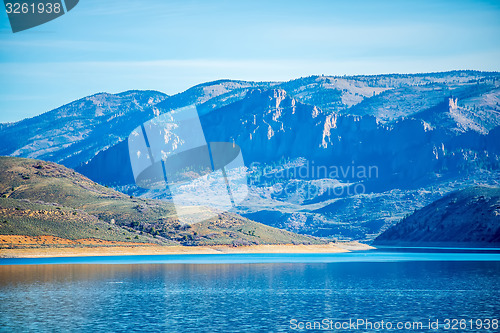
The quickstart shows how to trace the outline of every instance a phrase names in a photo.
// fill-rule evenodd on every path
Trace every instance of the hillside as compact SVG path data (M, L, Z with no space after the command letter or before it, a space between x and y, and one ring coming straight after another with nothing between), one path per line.
M384 232L374 241L374 245L409 246L490 246L500 246L500 188L481 187L477 186L454 192L415 212Z
M51 162L11 157L0 157L0 235L22 235L32 240L44 236L58 237L68 240L97 239L104 241L146 243L194 245L215 245L222 244L235 245L262 244L315 244L326 243L321 240L269 227L252 221L235 214L221 213L216 217L191 226L178 224L172 205L164 201L136 198L120 193L96 183L70 169ZM206 208L199 208L199 214L206 214ZM4 240L3 246L17 245Z

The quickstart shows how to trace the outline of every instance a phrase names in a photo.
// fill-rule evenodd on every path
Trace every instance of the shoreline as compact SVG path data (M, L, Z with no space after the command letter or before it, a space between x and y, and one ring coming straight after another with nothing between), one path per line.
M0 259L5 258L40 258L63 257L112 256L147 255L178 255L223 254L271 254L275 253L288 254L315 253L344 253L354 251L360 251L374 249L370 246L356 242L347 242L343 243L332 243L316 245L295 245L291 244L269 245L257 245L234 247L225 245L203 246L183 246L179 245L169 246L152 245L124 246L103 246L72 248L66 247L34 248L0 249Z

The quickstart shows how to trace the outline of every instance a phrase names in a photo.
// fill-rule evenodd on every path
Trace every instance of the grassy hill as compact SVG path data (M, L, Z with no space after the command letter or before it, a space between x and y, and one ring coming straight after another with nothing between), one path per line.
M494 187L475 186L466 189L454 192L426 206L400 221L399 223L387 230L374 241L374 245L409 246L463 246L468 247L479 246L500 246L500 188Z
M168 245L180 244L185 245L207 245L288 244L292 243L303 244L325 243L325 241L266 226L231 213L220 213L217 217L192 225L181 225L177 219L172 205L168 202L131 197L100 185L72 170L55 163L22 158L0 157L0 235L22 235L31 237L52 236L73 240L92 238L107 241L138 243L154 243ZM208 208L198 208L200 214L206 213ZM9 245L4 241L3 246Z

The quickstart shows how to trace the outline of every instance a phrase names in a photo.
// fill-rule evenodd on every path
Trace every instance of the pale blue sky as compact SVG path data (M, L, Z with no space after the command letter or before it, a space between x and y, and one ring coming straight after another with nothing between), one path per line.
M239 1L95 0L81 0L74 9L62 17L33 29L12 34L4 9L0 14L0 122L14 121L39 114L84 96L104 91L113 93L131 89L155 89L172 95L198 83L224 78L250 80L284 80L316 74L340 75L347 74L409 73L465 69L500 71L500 1L447 1L431 0L409 1L334 1L330 0L286 1L259 0Z

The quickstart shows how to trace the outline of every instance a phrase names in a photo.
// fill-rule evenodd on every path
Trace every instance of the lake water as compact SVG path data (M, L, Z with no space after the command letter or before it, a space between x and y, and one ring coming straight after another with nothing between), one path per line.
M156 332L303 332L322 331L383 332L398 331L396 325L402 325L405 332L496 332L494 321L500 319L500 250L475 250L381 249L343 254L245 255L196 255L29 259L0 259L0 332L118 332L133 331ZM316 330L305 330L316 323Z

